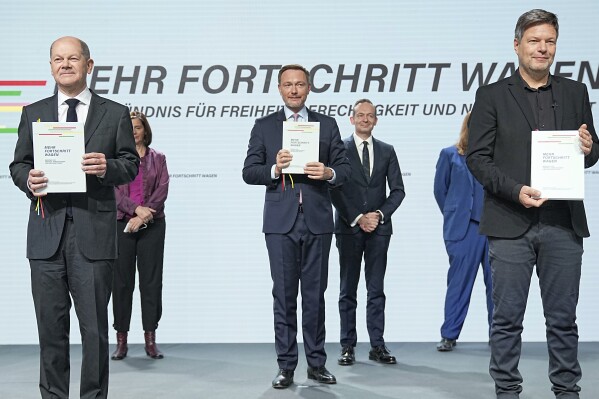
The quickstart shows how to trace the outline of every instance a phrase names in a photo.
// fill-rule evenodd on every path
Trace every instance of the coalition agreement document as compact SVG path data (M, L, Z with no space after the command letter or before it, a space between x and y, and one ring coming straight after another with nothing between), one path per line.
M285 173L300 174L304 174L304 166L309 162L318 162L319 158L320 122L295 122L285 121L283 124L283 139L282 148L289 150L293 156L290 166L282 170Z
M584 154L580 148L579 135L577 130L571 131L532 131L531 160L531 187L541 191L541 198L546 198L558 200L584 200Z
M33 122L34 168L44 171L45 175L48 179L47 187L42 191L49 193L70 193L86 191L86 177L81 168L82 157L85 152L84 135L84 122Z

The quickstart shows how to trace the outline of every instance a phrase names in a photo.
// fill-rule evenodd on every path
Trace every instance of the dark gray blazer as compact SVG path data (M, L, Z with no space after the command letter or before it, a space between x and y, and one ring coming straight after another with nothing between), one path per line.
M533 221L535 208L528 209L521 205L518 198L523 185L530 185L531 131L535 128L534 115L524 91L523 84L518 71L512 76L487 86L480 87L477 91L470 122L467 162L469 169L485 190L485 200L480 226L480 233L493 237L512 238L520 236L527 230ZM551 86L555 104L556 128L560 130L578 130L583 123L587 124L594 141L591 153L585 157L585 167L592 167L599 158L599 145L593 122L587 89L585 85L562 77L552 76ZM583 201L568 201L574 232L581 237L589 236Z
M85 153L95 152L104 153L107 160L107 168L105 178L101 179L93 175L86 175L87 192L67 194L55 193L42 197L45 218L35 212L37 198L33 197L27 186L28 175L34 164L32 137L32 121L58 121L58 112L57 95L39 101L23 108L15 151L14 159L9 168L13 181L27 196L31 200L27 239L27 258L32 259L46 259L52 257L57 251L65 224L67 200L69 194L71 198L73 219L78 245L82 253L91 260L112 259L117 258L116 229L116 208L114 186L126 183L134 179L138 172L139 158L136 151L129 112L127 107L99 96L92 92L92 97L85 126Z

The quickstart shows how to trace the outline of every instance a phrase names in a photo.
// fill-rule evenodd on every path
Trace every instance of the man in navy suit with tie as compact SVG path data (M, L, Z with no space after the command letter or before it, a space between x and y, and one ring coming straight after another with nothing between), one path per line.
M355 127L355 133L343 141L351 167L351 177L344 185L331 191L331 196L336 209L335 226L336 241L339 252L340 272L340 284L339 307L341 326L341 355L338 360L339 365L352 365L355 361L355 347L357 342L356 323L357 291L362 260L364 257L364 270L367 292L367 326L371 347L369 359L385 364L396 364L396 358L391 355L384 342L385 307L384 280L387 264L387 253L392 232L392 224L391 217L406 196L399 164L394 147L372 137L372 132L377 122L376 110L371 101L366 99L356 101L350 120ZM387 185L390 191L387 196Z
M64 37L55 41L50 48L50 67L59 91L53 96L39 101L23 108L14 158L10 166L11 177L18 188L25 193L30 202L29 220L27 234L27 255L30 263L33 297L37 320L40 349L40 389L42 398L69 398L69 341L71 297L74 304L81 332L82 354L80 398L106 398L108 387L108 319L107 308L111 292L113 263L117 256L116 207L114 187L131 181L137 175L139 160L135 147L129 111L125 106L103 98L90 91L86 82L86 75L91 73L94 64L87 44L75 37ZM84 122L85 153L82 158L81 169L86 175L86 191L78 193L46 193L43 189L52 183L52 177L44 174L42 160L36 160L38 169L34 169L34 155L32 125L35 121L48 122Z
M285 105L281 110L257 120L252 130L242 174L245 183L266 186L263 225L273 283L275 342L279 371L272 383L273 388L281 389L289 387L293 383L294 371L298 363L297 332L297 299L300 283L302 300L302 326L304 345L308 366L307 377L326 384L336 384L336 379L325 367L325 305L324 298L328 277L328 261L334 224L329 187L341 185L347 180L350 170L337 124L333 118L308 110L304 105L310 90L310 73L300 65L285 65L278 73L278 88ZM310 122L319 122L320 127L319 154L317 159L304 165L304 174L288 175L285 171L292 159L291 151L282 148L283 122L287 120Z

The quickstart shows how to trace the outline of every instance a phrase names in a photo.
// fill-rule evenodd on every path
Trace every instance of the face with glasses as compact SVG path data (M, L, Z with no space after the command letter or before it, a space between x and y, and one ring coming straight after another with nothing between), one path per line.
M292 111L297 113L303 108L310 90L310 86L307 80L306 74L302 70L288 69L282 73L279 86L279 91L286 106Z
M375 107L371 104L367 102L363 102L355 106L353 116L350 117L350 121L355 127L356 133L360 136L370 136L373 129L376 125L377 121L376 111Z

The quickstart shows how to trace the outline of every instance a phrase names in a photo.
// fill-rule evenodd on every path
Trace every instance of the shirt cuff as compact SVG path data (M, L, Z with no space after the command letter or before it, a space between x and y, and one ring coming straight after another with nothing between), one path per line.
M350 227L355 227L357 224L359 220L363 215L364 214L359 214L350 225Z
M276 164L272 166L271 171L271 179L273 180L277 180L278 178L275 173L276 168Z
M336 174L334 170L335 169L330 168L333 174L333 177L329 180L327 180L328 183L333 184L335 183L336 179Z
M376 214L377 212L380 216L380 224L384 224L384 215L381 210L376 210Z

